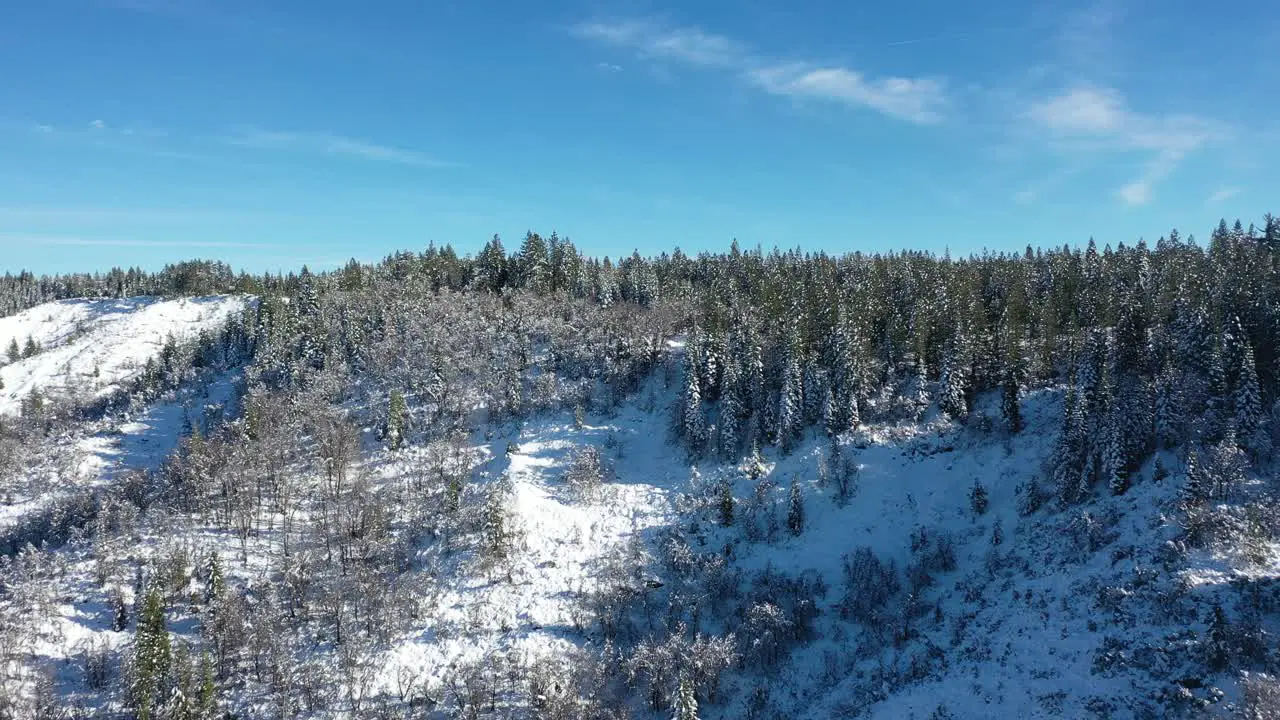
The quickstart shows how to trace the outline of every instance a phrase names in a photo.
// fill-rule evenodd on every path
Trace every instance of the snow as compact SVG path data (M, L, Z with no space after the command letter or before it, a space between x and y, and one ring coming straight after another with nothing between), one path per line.
M80 299L51 302L36 306L16 315L0 318L0 353L5 353L13 341L23 348L29 336L39 347L40 353L0 367L4 387L0 391L0 415L19 413L21 401L35 389L46 395L69 393L88 398L102 397L122 388L142 371L147 360L157 356L168 337L192 338L202 329L213 329L230 314L242 311L248 299L241 296L212 296L170 300L154 297L101 300ZM6 355L0 362L9 362Z
M776 512L785 513L787 492L793 480L804 490L806 525L799 537L782 530L773 541L744 538L745 513L729 528L717 526L714 511L687 501L727 480L743 509L757 486L734 465L704 461L696 473L668 430L678 383L664 388L659 372L613 415L587 414L579 427L570 412L540 413L521 423L482 426L469 442L474 491L506 477L512 490L509 509L520 538L507 563L486 568L471 552L424 558L440 549L423 542L412 573L431 590L431 608L409 629L377 649L375 686L392 697L406 675L435 697L460 666L508 656L531 658L600 643L577 601L601 579L601 566L633 547L646 575L663 581L653 540L664 531L681 533L699 553L731 547L733 567L745 574L739 593L746 599L754 577L768 571L819 578L826 586L812 642L798 644L773 672L734 667L725 682L738 690L727 704L701 703L703 719L745 717L752 687L766 686L777 717L927 718L942 708L956 718L1007 717L1160 716L1165 709L1147 699L1198 668L1188 632L1203 631L1205 611L1238 578L1276 578L1280 564L1242 567L1233 558L1199 551L1173 565L1160 559L1165 542L1176 536L1177 459L1165 452L1160 458L1175 474L1159 483L1152 478L1153 460L1136 472L1129 492L1114 498L1103 488L1084 506L1020 514L1018 501L1030 482L1041 480L1061 423L1062 389L1039 389L1023 398L1024 432L1011 437L999 427L998 397L984 396L965 427L930 414L926 421L864 426L841 441L860 469L856 492L841 506L817 473L831 441L812 432L790 456L764 449ZM917 596L925 611L911 622L914 635L900 642L876 640L882 629L840 617L844 556L865 545L902 572L919 559L911 540L922 529L953 542L956 568L937 572ZM236 379L233 372L153 407L135 420L82 440L86 476L107 480L119 467L153 467L173 448L186 405L225 402ZM110 631L105 606L87 578L95 565L87 542L64 549L76 603L60 602L37 650L50 660L71 659L90 642L120 645L129 635ZM184 517L177 528L152 523L141 533L140 552L159 552L162 542L196 537L229 557L239 553L233 540ZM592 498L575 497L563 479L577 448L598 447L609 470L604 487ZM419 448L371 452L362 463L387 484L414 472ZM271 529L249 541L246 561L227 568L230 575L260 582L271 572ZM986 488L990 507L980 516L971 510L968 493L977 481ZM41 334L54 349L68 343L65 329ZM1118 638L1124 643L1113 666L1102 651ZM1097 547L1084 547L1082 527L1097 527ZM684 343L677 337L666 343L676 364ZM726 632L723 620L709 619L702 632ZM144 301L135 305L136 318L159 303ZM133 337L143 333L127 323L118 330ZM888 610L900 614L905 588ZM81 310L52 304L72 318ZM1004 542L992 545L997 524Z
M480 472L488 478L509 477L513 491L510 509L522 539L505 570L512 582L460 566L459 575L445 579L437 611L417 630L392 649L383 678L389 692L400 667L416 670L427 687L438 687L457 664L476 662L497 653L528 657L547 656L581 641L575 637L575 599L592 584L600 562L649 530L668 525L673 519L673 493L688 479L689 469L661 429L662 414L628 405L614 418L589 417L581 428L575 427L571 412L533 418L508 439L497 439L478 448L488 457ZM612 472L596 497L576 499L562 479L576 449L589 445L599 447Z
M239 295L168 300L146 297L111 300L69 300L47 303L13 316L0 318L0 354L15 339L22 348L29 336L39 345L40 353L0 367L5 389L0 390L0 415L19 413L22 399L37 389L46 396L69 392L81 398L102 397L127 386L149 359L157 356L168 338L188 339L203 330L215 330L230 314L242 311L248 299ZM44 441L57 444L58 458L70 449L70 461L30 472L25 487L7 488L6 502L0 505L0 531L22 518L52 507L59 499L116 481L123 471L155 469L176 446L188 412L199 415L205 406L225 405L232 396L238 372L232 371L198 379L141 411L137 416L86 422L67 421L57 437Z

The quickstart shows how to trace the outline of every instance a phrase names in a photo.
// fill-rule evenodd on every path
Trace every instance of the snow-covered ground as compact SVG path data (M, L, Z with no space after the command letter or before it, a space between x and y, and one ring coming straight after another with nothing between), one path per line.
M121 388L142 371L147 360L157 356L168 338L189 339L203 329L213 329L232 313L241 311L247 301L243 296L212 296L169 300L147 297L106 300L75 299L46 303L9 317L0 318L0 364L0 379L4 380L0 395L0 415L19 413L21 401L35 389L46 395L68 393L88 399L104 396ZM25 349L29 338L39 350L35 355L10 362L7 352L14 342L21 349Z
M46 397L67 394L86 400L101 397L127 387L171 337L178 340L190 339L202 331L216 331L227 316L243 310L248 299L238 295L168 300L146 297L111 300L69 300L47 303L0 320L0 362L8 363L0 367L0 416L19 414L22 400L37 390ZM59 428L59 436L32 440L45 446L28 449L30 466L26 476L3 488L5 502L0 505L0 531L22 518L50 507L64 497L114 481L122 470L154 470L177 445L189 411L198 421L207 405L224 405L232 398L237 371L205 376L163 398L132 418L107 417L94 422L69 422ZM12 342L25 349L28 338L39 348L35 354L9 363L6 350Z
M1023 400L1024 431L1010 437L1000 426L997 397L983 397L966 427L932 416L925 422L864 426L840 443L860 472L848 503L836 503L835 487L819 473L831 441L813 432L788 456L766 447L764 486L735 465L703 461L696 472L668 429L677 388L664 387L659 374L612 415L586 414L580 427L566 411L537 415L521 423L482 426L466 445L472 490L482 492L501 477L510 483L509 520L519 538L500 567L486 567L473 552L443 552L429 541L415 545L410 570L431 597L426 613L373 652L368 686L388 696L403 695L406 682L418 697L440 698L460 667L502 658L550 656L573 647L599 648L602 640L579 602L603 580L602 566L625 554L650 583L658 613L671 612L667 593L684 581L666 575L658 540L680 536L695 553L727 557L736 585L727 616L704 612L695 630L709 635L736 631L737 648L748 655L757 639L742 632L742 611L769 594L761 579L781 574L816 588L812 633L790 645L774 668L735 665L725 673L728 702L702 704L703 719L753 717L819 718L1160 717L1176 706L1153 698L1209 698L1208 686L1222 685L1232 701L1231 678L1205 676L1197 636L1206 634L1206 612L1239 578L1280 578L1276 559L1245 568L1228 557L1203 553L1170 557L1168 542L1178 536L1176 500L1182 480L1176 456L1159 455L1172 474L1159 479L1152 461L1133 474L1130 491L1116 498L1102 488L1084 505L1022 512L1027 489L1042 478L1061 423L1062 393L1054 388L1032 391ZM88 542L67 548L67 582L83 597L47 610L56 618L33 651L52 660L70 660L90 644L122 645L130 636L110 630L105 602L87 579L96 564ZM159 405L115 436L99 435L84 444L94 458L85 466L101 477L118 459L128 466L152 466L172 447L185 405L221 401L234 378L228 374L210 384L205 398L186 397ZM863 547L893 567L898 584L873 624L842 613L847 558ZM422 447L371 450L359 463L387 486L420 471ZM563 479L577 449L598 447L608 470L603 488L589 499L577 496ZM245 561L227 567L240 581L273 582L271 529L249 544ZM200 526L199 518L179 518L183 531L232 558L239 547L229 535ZM738 503L734 525L722 527L714 503L696 501L726 482ZM787 528L788 499L793 482L803 495L804 529L796 535ZM156 549L171 528L144 527L139 552ZM970 494L980 484L986 505L977 513ZM943 545L951 547L952 563L937 561Z
M599 563L634 539L642 544L647 531L669 524L673 519L673 493L686 484L690 471L679 450L671 446L663 421L666 414L629 404L613 418L591 418L579 429L568 412L530 419L515 435L479 446L488 459L479 469L482 476L493 479L505 474L511 483L510 519L519 536L512 558L498 571L498 579L465 563L443 585L436 612L422 626L393 646L383 679L388 689L404 668L415 671L425 688L438 687L458 664L478 662L492 656L542 657L580 642L581 611L575 612L576 598L596 582ZM577 498L563 479L575 451L589 445L601 449L608 479L592 498Z

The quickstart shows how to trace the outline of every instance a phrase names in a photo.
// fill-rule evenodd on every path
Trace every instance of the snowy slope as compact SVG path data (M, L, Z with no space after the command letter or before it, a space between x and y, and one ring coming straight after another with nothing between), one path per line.
M43 304L12 316L0 318L0 353L4 353L13 341L23 348L30 337L41 350L36 355L9 363L7 356L0 360L9 364L0 367L4 387L0 392L0 414L18 414L21 400L36 389L45 394L73 393L86 398L102 397L120 388L141 372L147 360L157 356L170 334L179 339L192 337L202 329L213 329L230 314L241 311L248 300L238 295L168 300L146 297L111 300L67 300Z
M466 540L415 543L406 574L423 589L422 608L405 630L369 649L368 676L333 671L340 658L320 642L301 649L350 687L345 696L444 698L465 666L602 648L602 636L581 603L606 577L604 566L622 559L651 589L646 630L661 634L664 619L700 597L671 595L704 580L675 577L664 553L676 535L695 553L726 558L734 585L723 613L704 603L699 618L677 617L702 635L733 635L741 657L749 657L757 638L743 629L748 609L782 586L766 587L767 578L802 579L816 589L812 632L790 644L774 667L761 668L745 660L726 669L724 698L701 706L701 718L819 718L1162 717L1204 700L1223 710L1240 694L1232 676L1207 674L1201 661L1206 612L1215 603L1228 604L1233 581L1280 578L1276 557L1249 568L1211 553L1171 558L1166 549L1179 532L1175 503L1181 480L1177 458L1160 456L1172 474L1159 480L1150 462L1134 475L1132 489L1116 498L1100 487L1086 504L1064 510L1050 504L1032 513L1019 512L1029 486L1040 479L1061 425L1061 389L1038 389L1022 399L1026 430L1011 437L999 427L997 397L983 397L966 427L932 416L928 422L864 426L839 442L860 469L850 502L840 505L818 470L831 441L813 432L788 456L766 447L764 491L736 465L702 461L694 473L685 450L671 441L668 411L676 393L657 377L612 415L586 415L580 427L566 412L537 415L521 423L481 426L466 445L472 490L480 493L503 476L510 482L510 523L520 531L510 558L496 569L479 563ZM110 631L105 599L96 590L60 607L39 652L50 659L72 659L85 643L125 644L129 635ZM899 585L873 623L842 613L846 557L864 546L893 567ZM153 463L168 446L182 400L159 406L98 457L115 452L129 465ZM232 558L242 546L191 517L170 524L144 525L136 551L161 553L163 537L179 543L194 537ZM610 472L598 496L578 498L563 481L576 449L597 446ZM422 447L372 451L360 463L387 487L423 471ZM274 551L269 528L227 572L239 582L269 581ZM714 503L699 502L724 481L738 501L734 525L721 526ZM945 540L954 552L950 567L928 567L912 588L911 572ZM796 536L785 525L791 483L802 489L805 522ZM66 550L72 579L93 573L92 551L85 544ZM974 483L981 483L989 501L981 514L969 502ZM629 709L635 717L670 717L636 702ZM779 531L769 537L746 526L766 527L770 513ZM223 393L225 378L210 385L210 402ZM194 623L175 622L174 633L194 632ZM350 717L337 709L309 717Z
M668 443L664 413L630 404L613 417L589 417L580 429L569 412L533 418L508 439L496 439L477 448L488 458L479 471L489 479L506 475L512 484L511 519L520 536L512 560L501 569L511 580L498 580L468 564L459 565L443 584L436 610L417 631L393 646L382 677L387 692L405 671L413 671L425 689L438 688L456 666L496 656L544 657L578 643L576 598L595 583L598 566L608 555L622 551L632 539L642 541L647 531L670 524L674 520L673 495L688 480L689 470L679 451ZM601 448L608 477L596 496L588 499L575 497L563 480L575 450L587 446Z

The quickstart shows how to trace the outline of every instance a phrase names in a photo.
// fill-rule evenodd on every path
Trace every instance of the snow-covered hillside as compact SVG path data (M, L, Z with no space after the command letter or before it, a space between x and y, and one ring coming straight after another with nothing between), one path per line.
M1218 642L1244 664L1251 640L1280 631L1251 611L1242 586L1273 604L1280 563L1268 540L1243 558L1228 543L1188 552L1178 499L1187 474L1176 454L1160 450L1132 474L1125 494L1094 486L1082 503L1061 507L1043 486L1063 418L1063 388L1042 386L1021 397L1022 432L1007 432L996 393L980 394L966 423L954 423L931 409L920 421L870 422L834 439L810 429L788 454L772 447L741 462L693 461L672 432L683 343L671 342L662 365L617 407L547 411L392 450L371 424L353 428L347 451L336 434L320 438L319 464L281 454L278 467L298 468L286 491L256 517L237 508L250 508L249 477L274 477L246 451L231 462L244 476L245 495L211 489L241 521L219 529L208 513L126 511L95 539L70 543L58 553L58 593L22 588L16 598L57 597L39 610L49 620L25 638L31 653L55 672L58 696L105 712L122 701L89 686L77 666L91 654L129 656L133 634L118 617L139 610L140 567L166 567L173 578L169 632L195 647L226 630L205 623L246 623L232 636L258 657L288 657L306 669L283 698L330 692L330 704L296 712L312 718L376 717L375 708L414 708L420 717L596 717L582 708L608 707L622 717L667 718L681 682L692 683L702 718L1153 718L1206 709L1227 717L1243 703L1241 677L1211 666ZM235 375L225 372L156 405L135 421L81 440L89 475L106 479L116 466L153 467L177 443L185 407L225 402ZM215 604L223 581L257 599L281 592L316 597L317 614L298 617L304 632L289 639L258 634L251 605ZM390 576L354 561L352 575L316 576L312 568L331 547L304 542L306 526L352 521L333 553L354 558L368 533L383 533L397 570ZM268 716L269 681L247 676L226 688L225 706L248 717ZM603 482L584 489L572 478L588 455ZM337 476L327 458L350 452L350 476ZM322 422L302 432L310 438L334 431ZM361 622L386 629L361 639ZM362 408L345 407L332 417L358 417ZM223 557L215 584L209 558ZM1222 608L1231 630L1212 620ZM503 548L492 550L496 523Z
M67 300L43 304L0 320L0 370L0 414L18 414L21 400L36 390L47 396L67 394L89 400L120 389L143 370L147 360L157 356L168 338L189 339L203 330L212 330L230 314L241 311L247 301L243 296L214 296L168 300L146 297L106 300ZM6 351L16 346L20 356L12 360ZM28 356L28 346L36 351Z

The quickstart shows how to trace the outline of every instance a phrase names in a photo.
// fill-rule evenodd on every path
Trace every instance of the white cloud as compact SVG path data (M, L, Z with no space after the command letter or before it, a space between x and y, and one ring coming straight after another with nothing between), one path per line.
M104 121L99 119L95 119L89 123L91 128L97 130L103 130L107 127Z
M932 123L941 120L940 108L946 103L942 83L933 79L892 77L870 80L859 72L842 67L826 68L789 64L750 70L748 76L754 83L772 94L817 98L874 109L885 114L917 123Z
M1089 143L1085 148L1127 152L1142 151L1152 153L1139 176L1117 190L1117 197L1126 204L1135 206L1149 203L1154 196L1154 186L1173 172L1186 156L1222 134L1222 129L1210 121L1190 115L1162 115L1141 113L1130 109L1122 93L1116 89L1079 85L1032 104L1026 113L1028 119L1060 141Z
M743 43L696 28L669 27L650 20L625 20L617 22L592 22L580 24L570 30L575 36L609 45L631 49L644 58L669 60L700 68L726 70L734 73L751 85L771 94L831 101L854 107L866 108L915 123L940 122L946 98L942 82L934 78L870 77L855 69L808 62L782 63L757 56Z
M249 128L228 139L229 143L240 146L282 151L309 152L426 167L446 166L450 164L430 157L420 152L322 132L286 132Z
M1206 204L1217 204L1225 201L1235 196L1241 192L1241 188L1232 186L1233 187L1224 187L1217 190L1210 195Z
M724 67L731 66L741 61L744 53L739 45L726 37L707 33L697 28L666 28L654 22L645 20L627 20L615 23L601 22L582 23L572 28L573 34L583 38L638 50L643 56L670 59L701 66Z
M1151 200L1152 194L1152 188L1153 180L1143 177L1124 185L1117 190L1117 196L1126 204L1132 206L1138 206L1147 204Z
M1117 91L1110 89L1100 89L1088 87L1077 87L1059 95L1034 104L1030 111L1031 118L1042 126L1057 132L1109 133L1114 131L1125 123L1126 114L1123 99Z

